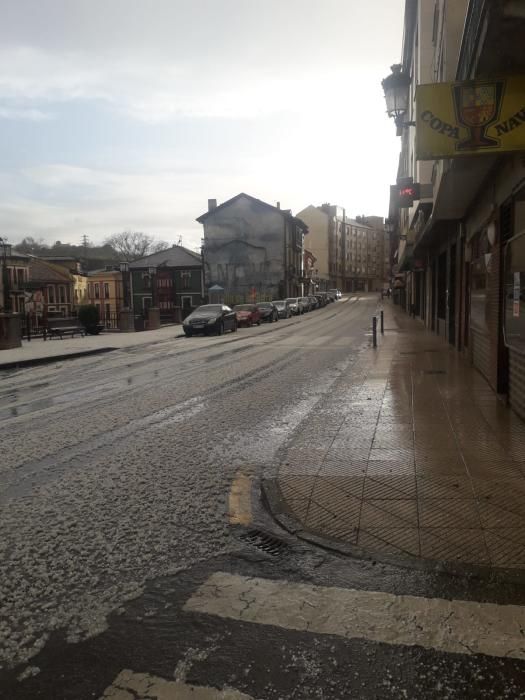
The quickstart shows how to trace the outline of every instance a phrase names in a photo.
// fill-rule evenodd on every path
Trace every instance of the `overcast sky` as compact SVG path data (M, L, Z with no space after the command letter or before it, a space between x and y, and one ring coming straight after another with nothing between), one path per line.
M223 201L242 191L295 211L327 201L345 206L352 216L364 213L386 216L390 183L395 181L399 144L393 124L387 119L380 82L400 55L404 0L79 0L0 0L0 234L15 242L28 235L78 244L85 233L94 243L121 229L141 230L173 243L182 235L184 246L198 246L202 228L194 220L206 210L208 197Z

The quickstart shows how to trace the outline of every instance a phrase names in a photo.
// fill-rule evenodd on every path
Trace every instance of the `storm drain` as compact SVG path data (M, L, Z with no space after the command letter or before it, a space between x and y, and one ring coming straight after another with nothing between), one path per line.
M257 548L273 556L278 556L284 553L289 546L284 542L262 531L254 529L240 535L240 539Z

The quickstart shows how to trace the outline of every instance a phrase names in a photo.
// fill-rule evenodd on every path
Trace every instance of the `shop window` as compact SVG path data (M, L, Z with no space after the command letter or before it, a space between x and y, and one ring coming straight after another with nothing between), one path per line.
M505 251L505 322L504 329L505 341L508 346L525 350L525 232L508 241Z

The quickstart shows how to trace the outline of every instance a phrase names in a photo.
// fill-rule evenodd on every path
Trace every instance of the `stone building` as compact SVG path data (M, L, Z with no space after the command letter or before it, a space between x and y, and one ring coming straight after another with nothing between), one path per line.
M204 225L203 254L205 285L207 290L214 285L224 288L224 302L230 304L259 300L268 300L302 295L304 288L304 236L308 230L306 224L289 211L262 201L244 193L240 194L217 206L216 199L208 200L208 211L196 220Z

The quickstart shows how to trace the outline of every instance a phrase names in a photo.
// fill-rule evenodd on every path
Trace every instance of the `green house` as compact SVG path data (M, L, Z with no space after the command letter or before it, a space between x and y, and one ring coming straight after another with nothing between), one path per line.
M165 322L175 321L185 317L196 307L203 303L204 292L201 256L181 246L175 246L145 257L129 264L132 305L135 315L146 314L149 307L156 306L160 309L161 320Z

